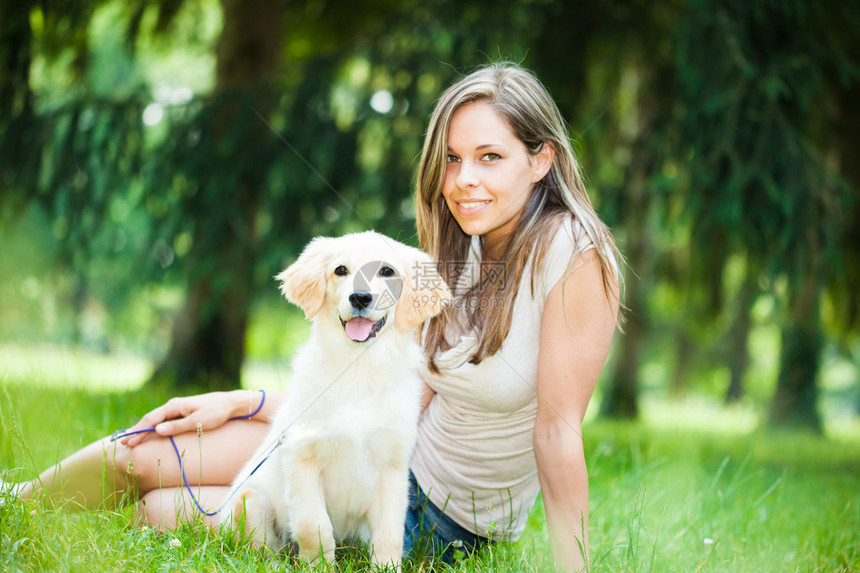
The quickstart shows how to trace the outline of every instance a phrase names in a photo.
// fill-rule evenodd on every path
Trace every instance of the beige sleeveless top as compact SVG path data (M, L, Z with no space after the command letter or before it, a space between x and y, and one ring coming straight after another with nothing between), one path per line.
M579 254L594 247L579 223L570 218L561 225L539 270L526 265L514 304L511 328L499 351L476 365L468 362L476 347L476 336L462 335L453 347L437 356L436 362L441 374L435 374L424 368L421 377L437 393L420 418L418 438L410 466L419 484L436 506L445 509L445 514L470 532L497 540L517 540L522 532L539 490L538 474L533 448L533 434L537 405L537 371L541 318L546 298L553 287L568 271ZM453 291L461 295L479 276L481 260L479 237L473 237L467 266ZM534 297L531 288L532 270L536 273Z

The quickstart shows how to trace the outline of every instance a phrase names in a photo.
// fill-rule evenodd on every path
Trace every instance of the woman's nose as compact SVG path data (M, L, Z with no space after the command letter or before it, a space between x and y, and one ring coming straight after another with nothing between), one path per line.
M456 181L457 186L462 189L467 189L477 187L479 182L479 179L477 175L477 171L472 165L465 161L463 161L458 166Z

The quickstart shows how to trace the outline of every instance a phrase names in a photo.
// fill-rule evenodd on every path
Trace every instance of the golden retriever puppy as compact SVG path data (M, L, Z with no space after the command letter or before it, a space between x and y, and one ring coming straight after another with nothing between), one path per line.
M221 520L257 544L264 544L277 549L292 543L303 558L333 560L336 543L356 539L370 542L373 564L400 566L408 490L408 460L415 442L422 384L417 371L423 358L415 328L440 312L451 296L429 255L372 231L335 238L318 237L309 244L296 262L276 277L286 298L303 309L312 324L309 340L296 352L287 400L275 416L267 439L234 482L233 492L222 510Z

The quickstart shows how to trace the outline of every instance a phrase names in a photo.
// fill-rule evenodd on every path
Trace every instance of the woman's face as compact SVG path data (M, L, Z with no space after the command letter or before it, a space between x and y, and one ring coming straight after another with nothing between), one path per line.
M452 215L467 235L483 235L485 251L498 252L517 223L534 184L542 178L550 168L554 154L550 145L545 145L537 155L531 155L524 144L514 135L507 123L487 102L477 102L463 105L453 114L449 128L447 147L447 166L442 193Z

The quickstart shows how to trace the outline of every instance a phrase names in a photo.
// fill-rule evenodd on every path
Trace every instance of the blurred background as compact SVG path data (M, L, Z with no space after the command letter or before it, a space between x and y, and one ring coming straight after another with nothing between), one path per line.
M391 0L96 0L3 0L0 4L0 381L26 378L34 368L52 372L83 368L80 383L90 388L170 387L178 392L257 385L266 365L283 365L308 328L299 311L280 299L273 276L290 263L311 237L373 228L408 243L416 244L412 198L415 170L429 113L442 88L484 63L503 60L520 63L540 76L567 118L595 207L614 232L627 259L627 323L617 338L590 415L636 419L656 403L683 403L738 412L738 424L804 428L817 432L857 423L860 405L860 7L853 2L750 0L582 1L514 0L504 3Z

